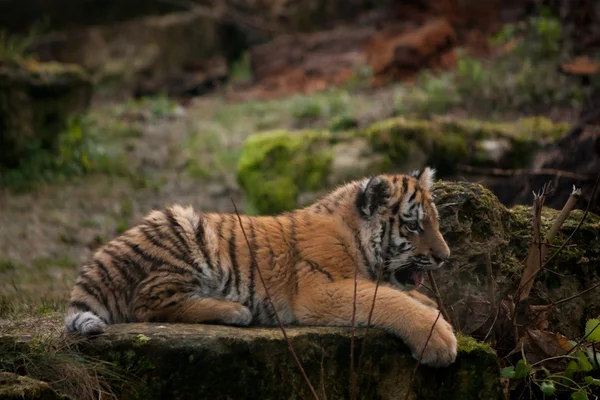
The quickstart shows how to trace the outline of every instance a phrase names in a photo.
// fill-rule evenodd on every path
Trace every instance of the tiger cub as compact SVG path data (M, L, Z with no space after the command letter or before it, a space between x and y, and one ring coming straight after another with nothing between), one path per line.
M71 295L70 307L65 320L67 330L84 334L101 333L107 324L134 322L218 323L236 325L262 324L273 325L277 322L258 274L260 269L278 315L283 324L350 326L353 311L354 277L357 273L356 325L363 326L367 324L379 273L381 279L371 323L400 337L411 349L415 358L419 357L438 314L433 301L413 290L423 282L424 271L437 268L449 257L450 251L439 230L437 212L429 190L434 172L427 168L413 175L381 175L345 184L308 207L276 216L240 217L248 239L247 243L236 214L199 213L177 205L150 213L141 224L129 230L100 249L81 270ZM439 317L420 362L434 366L447 366L456 359L457 343L451 324Z

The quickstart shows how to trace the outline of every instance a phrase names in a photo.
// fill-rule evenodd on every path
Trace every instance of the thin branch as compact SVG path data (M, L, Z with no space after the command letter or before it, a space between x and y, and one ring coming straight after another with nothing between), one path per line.
M537 311L542 312L547 310L551 308L570 301L575 299L583 295L600 287L600 283L598 283L576 294L560 300L550 303L552 304L544 305L539 305L535 307L537 307Z
M355 367L354 360L354 346L356 325L355 324L356 311L357 289L357 282L358 266L355 262L354 269L354 278L353 301L353 308L351 322L352 328L350 348L350 377L351 399L354 400L356 399L356 377L354 367Z
M495 285L494 276L491 263L491 256L489 250L486 254L486 266L488 278L488 296L490 304L490 317L492 314L492 310L496 310ZM495 324L498 316L498 311L496 311L496 316L493 321L491 328L486 337L491 333L493 333L492 337L492 341L495 341L495 333L493 330Z
M496 168L474 167L469 165L459 164L457 166L457 170L464 172L489 176L502 176L506 177L523 176L553 176L563 178L568 178L583 181L589 181L593 179L593 176L589 175L583 175L561 170L544 168L540 169L504 169Z
M418 360L416 365L411 374L411 376L406 394L405 400L408 400L413 384L414 378L417 370L420 365L423 355L433 333L433 331L441 315L441 310L440 310L433 324L431 328L423 349L422 349Z
M451 321L450 317L446 310L437 284L432 271L428 269L427 274L432 286L433 292L436 298L438 305L439 308L442 315L446 321Z
M291 353L315 399L319 400L319 398L303 367L294 350L291 342L287 335L286 331L278 315L278 313L263 277L262 273L254 254L243 225L241 217L233 198L231 198L232 203L244 237L248 247L250 257L252 262L256 267L260 279L265 291L265 293L270 304L273 309L275 318L279 326L288 345L288 347Z
M374 293L372 304L369 312L366 329L361 349L361 351L358 362L357 376L359 376L361 371L362 366L362 362L365 352L367 339L371 323L373 311L374 311L376 298L381 279L383 266L381 264L378 269L378 275L375 288Z

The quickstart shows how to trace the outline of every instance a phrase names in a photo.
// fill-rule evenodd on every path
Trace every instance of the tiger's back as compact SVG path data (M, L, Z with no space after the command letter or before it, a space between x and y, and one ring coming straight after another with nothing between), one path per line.
M154 211L140 224L113 240L96 252L91 261L82 268L71 296L71 308L65 324L70 332L100 333L107 324L162 321L169 322L212 322L201 315L185 317L176 311L189 299L218 299L240 304L251 312L239 311L245 317L231 323L247 324L249 318L263 324L274 324L276 320L263 287L259 280L258 267L262 272L281 318L285 322L293 322L293 313L289 306L298 292L298 279L309 279L312 272L320 270L318 258L334 258L330 249L335 247L331 240L337 236L328 226L333 218L312 213L289 213L272 217L253 217L230 214L197 214L190 208L184 208L176 205L163 211ZM320 246L309 248L298 244L320 235ZM307 271L302 268L288 268L301 259L305 260ZM322 270L318 273L330 280L335 272ZM342 261L348 257L347 252L334 257Z

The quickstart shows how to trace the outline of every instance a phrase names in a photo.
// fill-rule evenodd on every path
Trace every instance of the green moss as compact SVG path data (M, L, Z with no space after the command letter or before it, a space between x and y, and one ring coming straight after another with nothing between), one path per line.
M145 335L144 334L140 334L136 336L133 342L134 347L139 347L144 345L148 343L150 339Z
M332 158L332 154L328 147L330 136L329 132L304 132L292 133L285 131L273 131L253 135L245 142L243 152L238 163L238 181L245 190L248 201L253 209L262 214L272 214L295 208L297 196L301 190L317 190L322 188L325 184Z
M271 214L297 207L297 196L304 191L313 191L345 181L348 175L359 177L378 172L387 172L391 170L408 171L421 168L425 165L434 166L442 177L452 174L458 163L493 164L499 162L484 151L477 151L479 142L483 139L499 139L510 144L502 158L503 164L519 168L527 163L540 145L540 140L551 140L565 128L565 124L554 124L545 118L529 118L510 123L493 123L471 120L462 120L437 118L432 121L396 117L375 123L368 127L347 132L332 134L326 131L301 131L297 132L277 131L258 133L247 139L238 166L238 181L245 190L249 209L255 212ZM358 139L367 141L365 149L359 151L352 157L357 157L355 166L343 165L352 173L346 174L336 168L334 176L329 176L333 146L344 143L355 149L358 144L351 141ZM375 169L364 154L377 155L379 161ZM482 199L488 207L494 203L486 193Z
M464 353L479 352L477 351L493 352L490 345L487 343L480 342L473 338L473 337L462 334L457 334L458 344L458 351Z

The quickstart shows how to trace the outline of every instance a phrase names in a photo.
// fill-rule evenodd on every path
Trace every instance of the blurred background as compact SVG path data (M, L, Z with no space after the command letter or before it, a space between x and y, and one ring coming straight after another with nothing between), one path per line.
M534 1L416 0L222 0L193 2L189 0L0 0L0 297L43 299L38 308L67 297L79 265L98 247L137 222L150 210L171 203L190 204L202 211L232 212L231 197L245 213L274 213L308 203L334 185L375 172L408 171L428 164L438 168L440 179L477 181L492 190L506 206L531 203L532 193L549 181L555 186L546 204L560 210L575 184L585 192L579 207L600 211L599 199L589 197L600 166L600 3L593 0Z

